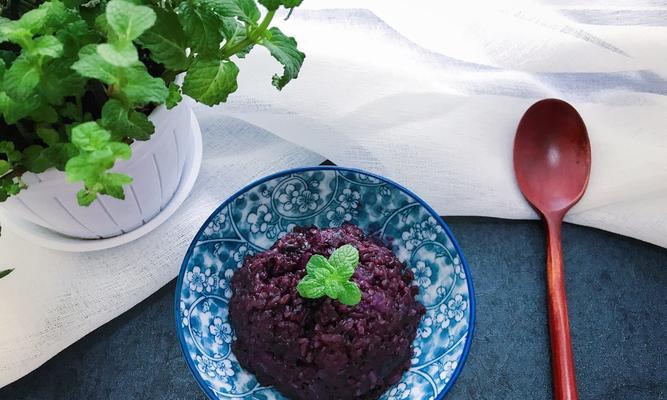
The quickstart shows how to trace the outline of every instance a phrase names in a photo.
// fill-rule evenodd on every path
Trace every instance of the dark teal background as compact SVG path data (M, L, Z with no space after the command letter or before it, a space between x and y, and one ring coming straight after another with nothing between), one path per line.
M638 241L594 229L565 224L563 234L569 308L580 398L606 400L665 399L667 390L667 250ZM477 317L475 335L467 363L461 375L446 399L551 399L548 334L545 305L545 247L541 225L535 221L513 221L474 217L445 218L460 244L471 268L477 302ZM176 338L173 318L173 304L175 285L174 281L123 315L98 329L52 359L31 374L0 390L0 399L161 399L206 399L187 367Z

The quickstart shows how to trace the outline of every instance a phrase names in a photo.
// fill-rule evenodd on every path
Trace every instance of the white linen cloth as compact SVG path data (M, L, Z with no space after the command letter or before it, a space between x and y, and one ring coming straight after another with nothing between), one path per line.
M307 58L299 78L279 93L269 86L269 76L280 68L261 48L240 63L239 92L230 97L230 102L213 109L197 106L205 144L203 170L190 198L173 217L151 234L124 247L87 254L67 254L39 248L4 230L0 242L0 267L16 267L13 273L0 281L0 387L16 380L86 334L135 305L176 276L184 252L200 224L222 200L255 178L289 167L316 165L326 157L338 164L366 169L389 177L413 189L442 214L536 218L517 190L512 171L512 144L516 126L523 112L536 100L552 96L568 100L579 110L587 125L592 145L593 163L591 182L584 198L567 217L570 222L609 230L667 247L667 2L656 0L593 0L584 5L574 0L479 2L356 0L307 0L280 28L297 39Z

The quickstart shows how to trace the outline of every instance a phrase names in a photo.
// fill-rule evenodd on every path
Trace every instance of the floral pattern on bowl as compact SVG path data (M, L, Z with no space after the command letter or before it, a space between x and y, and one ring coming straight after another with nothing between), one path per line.
M286 400L283 396L271 387L260 386L254 376L240 367L231 349L234 333L228 319L228 301L232 294L230 283L234 271L241 266L245 256L263 251L296 226L336 227L348 221L359 226L368 233L390 241L397 256L411 268L415 275L415 284L420 287L419 299L428 309L420 324L414 344L412 366L401 381L381 396L380 400L441 399L450 388L464 364L472 338L474 323L474 295L469 271L462 254L448 228L436 213L414 194L389 180L361 171L337 167L314 167L288 171L267 177L246 187L222 204L209 218L197 234L184 259L177 283L176 300L176 320L178 337L188 364L199 384L211 399Z

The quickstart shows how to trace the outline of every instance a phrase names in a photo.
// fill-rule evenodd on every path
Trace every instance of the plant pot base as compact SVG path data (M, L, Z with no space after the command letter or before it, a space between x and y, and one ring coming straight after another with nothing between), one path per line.
M101 239L82 239L67 236L45 228L21 218L12 217L11 213L4 212L0 207L0 221L3 227L27 240L38 245L51 249L70 252L87 252L107 249L119 246L135 240L149 233L158 227L174 214L187 198L191 191L198 176L201 165L203 152L201 131L194 113L192 113L191 121L193 134L191 139L194 150L186 161L184 170L177 190L169 202L158 214L145 224L129 232L113 237Z

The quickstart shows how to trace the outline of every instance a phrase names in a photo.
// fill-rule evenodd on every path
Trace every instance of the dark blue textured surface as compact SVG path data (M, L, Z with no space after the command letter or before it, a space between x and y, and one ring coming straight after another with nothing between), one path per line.
M563 232L569 306L580 395L581 399L664 399L667 394L667 251L638 241L587 228L566 225ZM545 248L542 230L538 222L509 221L484 218L445 218L460 243L471 267L477 298L476 334L466 366L447 399L548 399L551 395L547 328L546 323L544 279ZM175 335L172 310L174 286L172 282L132 310L94 332L64 351L39 369L0 391L0 399L206 399L188 370Z

